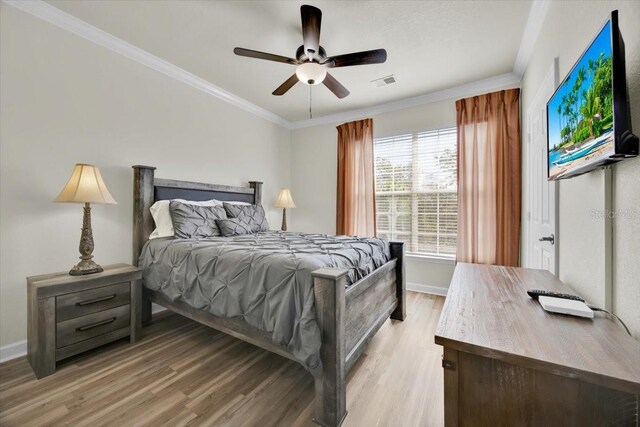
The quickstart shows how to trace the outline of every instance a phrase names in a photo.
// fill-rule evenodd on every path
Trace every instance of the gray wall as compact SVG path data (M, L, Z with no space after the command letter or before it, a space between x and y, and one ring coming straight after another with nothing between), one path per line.
M613 220L613 309L632 330L636 339L640 337L640 158L623 161L612 169L613 187L607 190L603 171L599 170L583 176L560 182L559 225L559 268L560 278L595 304L605 304L605 283L607 271L605 263L605 220L592 217L592 212L602 212L605 206L606 191L612 191L614 212L623 211L630 215L617 215ZM619 9L620 25L626 47L626 70L630 94L632 122L636 135L640 132L640 2L577 2L553 1L551 5L522 82L524 111L550 67L555 56L559 58L560 79L564 77L596 34L610 11ZM522 129L528 129L525 116Z
M26 339L26 276L63 270L77 263L83 206L76 204L53 204L52 200L66 183L76 162L94 163L100 167L105 182L119 205L94 205L92 211L96 261L104 264L131 261L132 204L132 164L157 165L157 176L234 185L247 185L247 181L257 179L265 182L263 199L270 223L277 228L280 223L280 210L272 208L280 188L290 186L290 131L259 118L108 50L0 2L1 102L0 147L0 347Z

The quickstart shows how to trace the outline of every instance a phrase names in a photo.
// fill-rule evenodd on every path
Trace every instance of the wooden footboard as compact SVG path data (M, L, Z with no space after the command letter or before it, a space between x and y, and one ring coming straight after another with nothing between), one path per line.
M347 415L346 404L346 376L375 334L389 317L404 320L406 315L405 304L405 296L406 290L403 257L403 242L391 242L392 260L345 290L347 270L323 268L313 272L315 300L318 323L322 333L321 359L323 364L323 377L315 379L315 401L314 422L324 426L339 426Z
M348 372L365 349L370 340L399 304L396 295L396 285L395 276L396 260L392 260L372 274L371 280L362 281L351 287L346 292L345 336L346 358L345 356L346 371Z

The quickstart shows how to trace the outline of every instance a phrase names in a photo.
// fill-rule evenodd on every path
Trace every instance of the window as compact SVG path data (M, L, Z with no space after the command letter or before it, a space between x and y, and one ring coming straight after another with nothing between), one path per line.
M378 236L385 239L403 241L407 252L452 257L456 252L457 222L456 133L456 127L439 130L374 139L374 148L376 183L376 219Z

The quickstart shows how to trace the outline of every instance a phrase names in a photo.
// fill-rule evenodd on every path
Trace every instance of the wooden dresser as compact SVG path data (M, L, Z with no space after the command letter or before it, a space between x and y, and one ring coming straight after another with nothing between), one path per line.
M57 361L122 338L129 336L132 343L139 339L141 323L141 269L127 264L106 265L103 272L81 276L70 276L67 272L28 277L28 359L37 377L42 378L55 372Z
M640 342L629 336L619 324L597 312L595 319L584 319L545 312L537 301L532 300L526 293L526 289L543 289L568 293L576 293L547 271L460 263L456 268L435 336L435 342L444 347L445 425L450 426L465 425L500 426L575 426L638 425L640 385Z

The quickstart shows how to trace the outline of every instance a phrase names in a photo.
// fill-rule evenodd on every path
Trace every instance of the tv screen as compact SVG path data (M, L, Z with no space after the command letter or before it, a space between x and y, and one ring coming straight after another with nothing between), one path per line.
M616 153L614 125L612 34L612 24L609 20L563 81L547 104L548 152L548 179L557 179L567 177L590 170L592 166L601 164Z
M582 174L601 166L620 161L626 158L638 156L640 147L639 138L632 133L630 108L626 76L624 43L618 25L618 11L613 11L603 27L556 90L547 104L548 180L563 179Z

